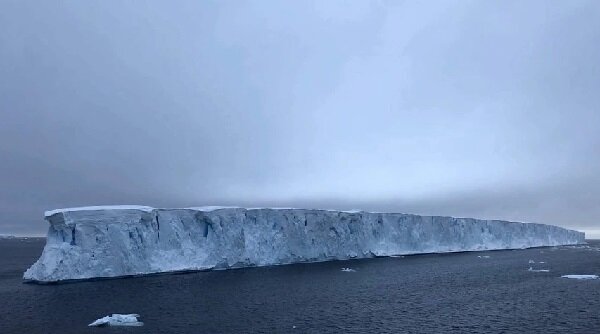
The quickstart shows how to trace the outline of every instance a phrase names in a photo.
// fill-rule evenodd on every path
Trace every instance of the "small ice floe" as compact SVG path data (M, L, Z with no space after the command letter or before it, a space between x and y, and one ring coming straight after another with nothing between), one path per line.
M137 318L141 316L137 314L113 314L110 316L106 316L95 321L88 325L93 327L110 326L143 326L143 322L139 322Z
M590 280L595 279L599 279L599 276L597 275L563 275L560 277L564 278L573 279Z
M529 267L528 271L533 272L548 272L551 270L545 269L534 269L531 267Z
M478 258L482 258L487 259L491 257L492 256L486 255L482 255L478 256Z
M530 264L534 264L535 262L535 261L530 259L528 262Z
M347 268L342 268L341 271L346 272L356 272L356 271L355 269Z

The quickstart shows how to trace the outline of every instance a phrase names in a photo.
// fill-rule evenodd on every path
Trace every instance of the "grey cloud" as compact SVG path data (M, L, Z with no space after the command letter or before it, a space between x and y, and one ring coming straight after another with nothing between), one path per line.
M600 136L600 62L600 6L594 1L452 1L428 2L260 1L240 3L182 1L175 5L152 1L143 3L107 1L79 2L5 1L0 7L0 233L43 234L42 210L59 207L123 203L171 206L212 204L352 208L544 222L581 229L600 230L600 213L595 205L600 199L599 156Z

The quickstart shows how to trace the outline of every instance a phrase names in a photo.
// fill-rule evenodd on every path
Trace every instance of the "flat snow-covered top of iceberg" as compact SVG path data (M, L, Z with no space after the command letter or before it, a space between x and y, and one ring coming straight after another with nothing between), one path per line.
M245 208L247 207L229 206L203 206L199 207L189 207L185 209L188 209L200 211L207 212L223 209L235 209L258 210L268 209L273 210L319 210L337 212L357 213L363 211L357 209L346 211L331 209L318 209L312 208L312 209L288 207L251 207Z
M274 207L251 207L229 206L203 206L179 208L157 208L139 205L101 205L99 206L91 206L79 207L56 209L48 211L44 214L46 218L58 213L85 211L104 211L127 210L138 210L146 212L151 212L154 210L192 210L206 212L210 212L218 210L227 209L263 210L294 210L317 211L338 212L354 214L356 213L379 214L402 214L404 213L392 212L386 212L368 211L359 209L343 210L335 209L313 208ZM511 223L513 222L493 219L480 219L479 220L498 221ZM422 216L425 217L452 218L454 217L436 216ZM527 222L519 222L522 223L527 224Z
M200 207L189 207L185 209L189 209L194 210L205 212L208 212L217 210L222 209L236 209L241 207L231 206L202 206Z
M103 206L91 206L79 207L56 209L45 212L45 217L49 217L55 214L59 213L79 211L88 211L111 210L141 210L147 212L157 209L149 206L131 205L105 205ZM336 212L357 213L365 211L359 209L347 210L323 209L307 209L287 207L264 207L246 208L235 206L202 206L198 207L188 207L183 209L186 209L207 212L223 209L237 209L258 210L262 209L281 210L319 210Z
M79 207L58 209L47 211L45 211L45 217L49 217L55 214L60 213L78 211L86 211L109 210L140 210L150 212L155 209L147 206L133 205L107 205L105 206L95 206Z

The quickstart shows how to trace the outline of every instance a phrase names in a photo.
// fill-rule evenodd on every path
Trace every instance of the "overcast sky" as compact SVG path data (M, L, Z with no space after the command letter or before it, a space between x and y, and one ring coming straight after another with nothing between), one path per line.
M538 222L578 229L600 238L600 1L310 1L50 1L4 0L0 2L0 233L39 235L46 233L43 210L65 207L108 204L138 204L173 207L209 205L276 206L373 210Z

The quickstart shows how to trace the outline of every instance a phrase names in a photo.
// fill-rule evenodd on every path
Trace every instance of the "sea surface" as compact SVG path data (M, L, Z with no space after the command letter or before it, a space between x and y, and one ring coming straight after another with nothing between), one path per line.
M41 254L45 238L0 240L0 333L62 333L379 333L600 333L600 280L572 280L559 277L566 274L600 274L600 241L589 241L587 246L540 248L535 249L420 255L227 270L50 285L23 284L21 275ZM112 313L138 313L145 325L141 327L90 328L86 326L96 319ZM551 270L547 272L529 272L528 267ZM356 272L342 272L343 267L352 268Z

